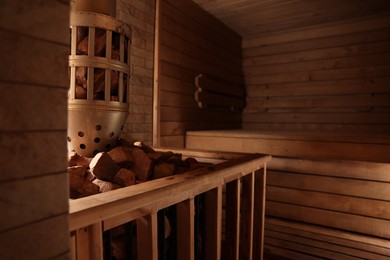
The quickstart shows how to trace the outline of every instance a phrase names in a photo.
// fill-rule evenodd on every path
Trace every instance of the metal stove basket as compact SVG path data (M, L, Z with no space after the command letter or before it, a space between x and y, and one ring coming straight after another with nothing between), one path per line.
M71 52L69 57L70 77L70 87L68 95L68 151L77 153L84 156L90 157L99 152L107 150L114 146L128 116L128 92L130 69L129 63L131 30L129 26L107 15L85 12L72 12L70 17L71 33Z

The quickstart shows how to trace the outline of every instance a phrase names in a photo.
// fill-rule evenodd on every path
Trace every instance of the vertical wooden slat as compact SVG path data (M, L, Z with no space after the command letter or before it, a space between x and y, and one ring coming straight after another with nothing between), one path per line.
M156 0L156 4L155 27L155 32L154 39L155 37L154 48L154 77L153 100L153 134L152 138L153 146L160 146L160 84L159 86L160 78L160 56L159 49L160 45L161 17L161 5L160 0Z
M240 179L233 181L226 184L226 223L225 225L226 235L224 252L226 253L224 259L229 260L239 260L239 250L240 216Z
M254 196L254 173L252 173L247 175L242 178L242 182L241 205L241 225L240 232L241 230L240 252L240 259L252 259L253 243L253 232Z
M95 224L88 227L89 239L89 243L90 259L99 260L99 259L103 260L103 236L102 223L100 222Z
M73 260L77 260L77 256L76 239L76 232L71 232L70 243L70 252L71 258L69 259Z
M75 238L76 236L76 250L77 250L76 254L76 258L77 260L82 259L90 259L90 257L89 252L90 254L89 246L89 242L88 229L86 226L85 228L79 229L75 231L76 233Z
M157 243L158 237L157 231L158 227L157 222L157 213L153 213L153 214L137 219L137 253L138 259L147 260L158 260L158 247Z
M193 198L187 200L177 204L177 224L176 222L177 228L177 259L181 259L194 260L195 254L195 248L194 250L195 243L194 238L195 240L194 226L195 206Z
M255 186L254 197L255 195L254 202L254 227L253 242L254 246L253 251L253 259L263 259L264 249L264 234L265 212L265 207L266 185L266 165L264 165L264 168L259 170L255 172Z
M221 259L221 241L222 219L222 187L218 187L205 193L205 229L205 244L205 260L217 260Z

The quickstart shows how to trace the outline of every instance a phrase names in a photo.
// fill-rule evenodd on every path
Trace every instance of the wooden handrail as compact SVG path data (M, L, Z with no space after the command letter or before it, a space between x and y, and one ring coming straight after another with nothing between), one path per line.
M207 253L209 259L220 259L221 254L222 202L222 186L232 182L243 183L243 189L242 193L246 201L238 199L240 192L235 197L235 207L240 207L249 215L249 229L245 230L241 228L246 237L249 230L250 234L248 240L252 249L253 226L255 211L261 211L264 215L264 196L266 163L270 160L270 156L258 154L219 153L181 150L174 150L169 151L179 152L186 156L198 158L208 158L212 160L225 160L224 162L178 175L151 181L75 200L70 200L69 222L72 238L73 258L78 260L77 256L86 255L92 256L96 259L103 259L102 238L101 232L131 221L143 219L146 226L143 230L143 239L150 240L146 244L151 247L145 255L138 259L157 259L157 252L150 252L157 250L157 229L156 216L158 211L173 205L178 205L179 218L178 225L181 230L179 236L188 236L178 239L178 243L182 243L180 254L187 254L188 259L194 259L194 240L193 236L194 197L200 194L205 194L209 209L208 216L211 222L205 224L210 226L206 240L216 248ZM260 190L256 194L255 190L255 176L260 180L261 186L256 188ZM258 196L261 201L256 206L254 196ZM241 227L248 217L241 217ZM239 233L236 229L235 239L239 240ZM144 234L145 230L149 230L148 236ZM240 220L240 216L236 216L236 222ZM83 237L88 240L87 244L82 238ZM253 188L244 189L248 185ZM257 247L260 241L255 241ZM226 192L230 194L230 187ZM182 250L184 245L187 250ZM78 241L84 241L81 245Z

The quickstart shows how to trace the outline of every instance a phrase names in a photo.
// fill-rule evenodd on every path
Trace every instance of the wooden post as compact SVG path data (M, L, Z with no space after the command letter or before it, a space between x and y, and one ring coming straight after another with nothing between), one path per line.
M103 245L102 230L102 226L101 222L94 224L84 228L82 228L76 231L75 239L76 249L76 259L92 259L96 260L103 259Z
M103 260L103 237L102 224L103 223L99 222L88 227L90 244L89 245L90 255L90 259L99 260L99 259Z
M76 233L74 230L72 233L71 231L70 244L70 251L71 259L73 260L77 260L77 256L76 239Z
M222 219L222 188L220 186L205 193L205 238L205 260L217 260L221 259L221 241Z
M242 178L242 184L241 207L241 230L240 255L240 259L248 259L248 260L252 259L253 245L253 222L254 216L253 218L254 208L254 174L253 172L247 175Z
M176 222L177 228L177 259L181 259L194 260L195 256L195 248L194 250L195 243L194 222L195 208L194 199L192 198L177 204L177 224Z
M255 182L254 215L254 228L253 241L254 245L253 252L253 259L258 259L262 260L264 252L264 236L265 214L266 192L266 164L263 169L256 171L255 176Z
M160 30L161 12L161 5L160 0L156 0L155 27L155 32L154 39L155 37L154 46L154 75L153 98L153 136L152 138L153 146L160 146L160 89L159 85L160 77L160 54L159 50L160 44L160 34L161 28Z
M158 247L157 242L158 238L157 229L157 213L153 213L153 214L137 219L137 255L138 259L147 260L158 260Z
M223 259L230 260L239 260L239 250L240 218L240 187L241 183L239 179L238 180L232 181L226 184L226 222L225 226L226 232L226 236L224 248L225 255Z

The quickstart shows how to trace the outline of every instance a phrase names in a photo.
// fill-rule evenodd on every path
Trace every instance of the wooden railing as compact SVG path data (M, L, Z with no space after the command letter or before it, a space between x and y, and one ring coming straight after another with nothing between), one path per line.
M69 219L70 223L72 258L80 260L89 259L104 259L103 232L132 221L136 221L136 231L137 259L142 260L158 260L158 212L170 206L176 205L176 255L178 260L194 260L196 255L195 240L195 198L199 195L203 195L204 201L204 224L203 259L213 260L222 259L262 259L264 223L266 164L271 157L266 155L256 154L221 153L168 149L187 157L193 157L202 162L216 163L210 166L165 178L151 181L120 189L92 196L70 201L70 212Z

